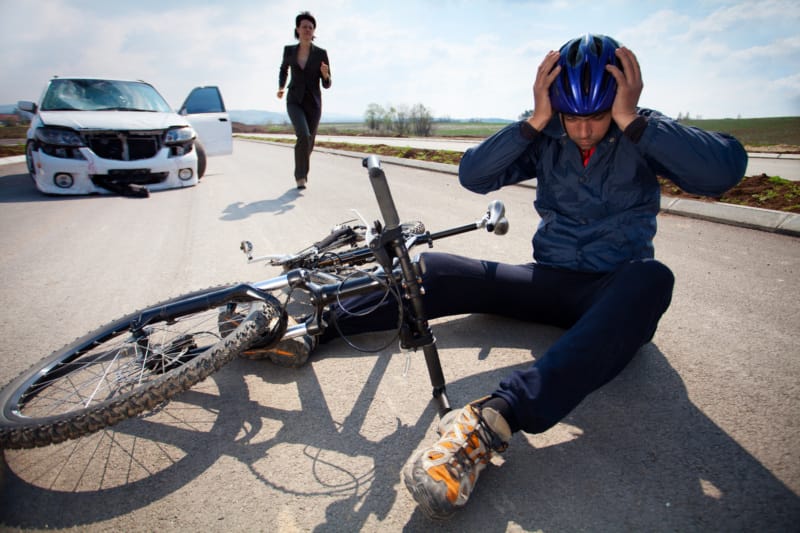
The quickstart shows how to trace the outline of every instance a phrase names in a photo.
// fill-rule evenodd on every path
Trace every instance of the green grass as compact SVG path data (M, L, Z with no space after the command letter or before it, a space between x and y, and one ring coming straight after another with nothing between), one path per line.
M470 122L439 122L434 124L434 134L438 136L449 137L487 137L506 126L508 123Z
M0 139L26 139L27 125L25 126L0 126Z
M800 117L777 117L773 118L733 119L682 120L682 123L708 130L729 133L746 145L755 147L762 146L782 145L800 146Z
M800 147L800 117L774 117L770 118L738 119L723 119L681 120L682 123L703 129L731 134L748 147L756 147L783 145ZM444 137L471 137L484 138L491 135L506 125L506 123L466 122L436 122L433 126L433 136ZM319 133L325 135L371 135L362 123L321 123ZM294 133L290 126L276 126L258 126L265 128L264 133Z
M508 123L468 122L434 122L432 128L433 132L432 136L445 137L488 137L506 125ZM338 134L374 136L380 133L368 130L363 123L328 123L322 122L319 127L319 134L326 135L334 135ZM265 133L293 133L291 126L282 126L282 131L278 131L278 126L268 127L276 129L270 129ZM380 136L386 136L383 132Z

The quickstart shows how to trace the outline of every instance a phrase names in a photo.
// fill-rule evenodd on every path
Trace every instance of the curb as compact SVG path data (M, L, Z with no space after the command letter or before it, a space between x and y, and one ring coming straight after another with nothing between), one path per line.
M800 160L800 154L769 153L759 152L751 152L748 154L750 158L776 159Z
M0 158L0 166L7 164L23 163L25 162L25 158L24 154L19 156L12 156Z
M800 215L784 212L717 202L707 202L695 200L671 197L661 197L661 211L674 214L749 228L794 236L800 236Z

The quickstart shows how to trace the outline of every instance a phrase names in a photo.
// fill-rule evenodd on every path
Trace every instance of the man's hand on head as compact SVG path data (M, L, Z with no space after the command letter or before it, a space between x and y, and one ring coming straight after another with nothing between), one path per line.
M552 104L550 100L549 91L550 86L557 77L561 70L561 66L557 65L560 55L558 51L550 51L545 57L538 69L535 81L533 86L534 106L533 114L527 120L530 125L538 131L542 131L550 120L553 114Z
M643 89L643 82L639 64L633 52L625 47L621 47L616 50L616 56L623 70L613 65L607 65L606 69L615 79L617 83L617 92L611 110L613 120L623 132L627 126L637 117L637 105Z

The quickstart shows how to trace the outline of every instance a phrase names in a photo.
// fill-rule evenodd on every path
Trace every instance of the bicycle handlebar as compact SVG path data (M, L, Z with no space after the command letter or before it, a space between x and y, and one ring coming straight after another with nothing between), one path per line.
M253 257L253 244L249 241L242 241L239 248L247 255L248 262L256 262L265 261L274 266L282 266L286 271L295 268L308 268L313 270L336 269L354 266L376 261L373 247L369 246L356 247L356 243L366 239L371 242L383 232L402 233L407 250L424 243L430 246L435 240L484 228L488 231L498 235L506 234L510 225L505 215L505 207L502 201L498 200L491 201L483 217L472 223L431 233L422 222L400 223L389 187L378 157L373 155L366 158L361 162L368 170L371 183L383 217L385 226L381 228L377 222L371 230L365 226L352 227L342 224L336 226L329 235L310 246L294 254L282 254ZM367 222L359 215L362 221Z
M399 216L397 211L383 171L380 165L380 160L376 155L371 155L363 160L363 166L367 168L371 184L383 218L385 229L390 230L397 228L400 224Z

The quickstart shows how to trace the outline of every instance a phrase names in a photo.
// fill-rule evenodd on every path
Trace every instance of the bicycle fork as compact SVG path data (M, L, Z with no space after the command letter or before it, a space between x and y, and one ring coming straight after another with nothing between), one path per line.
M422 348L433 391L432 394L437 403L440 417L451 410L447 396L445 380L434 337L428 322L422 298L424 291L420 274L410 258L402 233L398 216L385 175L376 156L370 156L363 161L363 165L368 169L370 180L386 226L382 228L376 223L378 234L369 244L376 258L386 271L391 272L394 258L398 260L402 275L402 295L410 302L412 314L409 320L405 320L400 335L401 346L405 349L413 349Z

